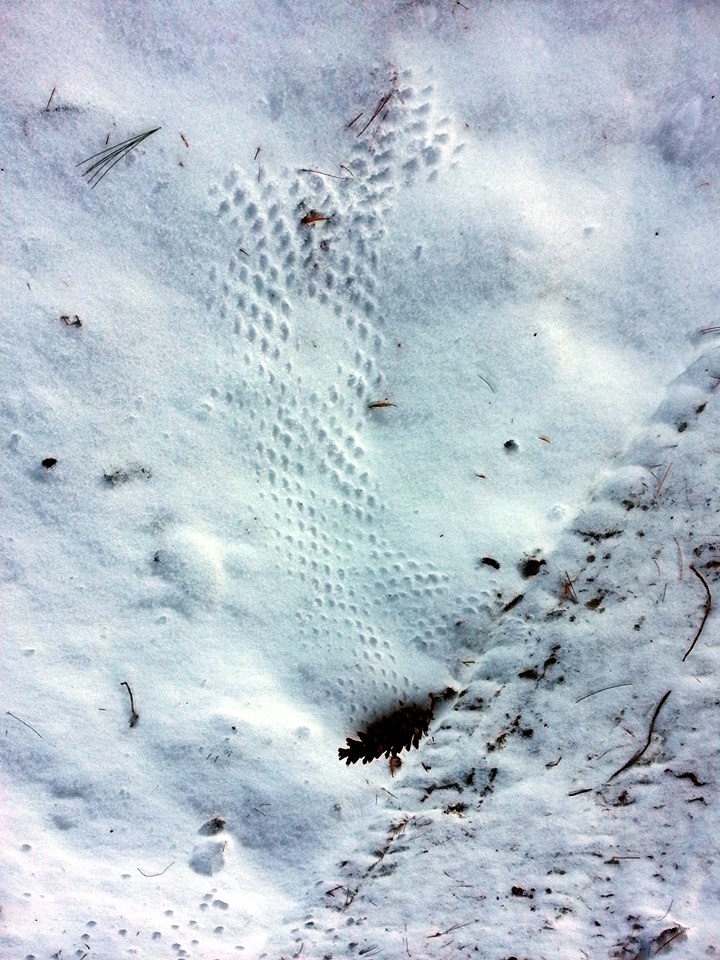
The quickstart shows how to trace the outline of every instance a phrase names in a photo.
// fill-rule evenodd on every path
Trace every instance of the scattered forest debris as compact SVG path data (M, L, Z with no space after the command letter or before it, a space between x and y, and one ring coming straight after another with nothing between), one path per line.
M511 610L516 606L522 601L524 597L524 593L521 593L508 602L502 609L502 612L507 612Z
M631 767L644 755L650 745L655 723L661 710L672 691L668 690L663 696L656 707L651 720L649 727L647 739L643 747L634 754L625 764L612 774L606 782L609 783L617 776Z
M497 570L501 569L500 568L500 563L492 557L484 557L480 560L482 564L489 566Z
M547 563L544 559L532 558L528 558L521 564L521 575L526 579L534 577L538 574L542 566L543 566Z
M300 226L308 226L316 223L330 220L330 217L322 214L314 210L312 210L300 219Z
M115 486L126 483L131 479L141 477L149 480L152 476L152 472L150 468L141 465L137 465L124 469L117 469L103 475L107 484L111 486Z
M368 121L362 128L357 135L358 138L366 131L381 112L387 105L396 91L393 88L388 94L381 98L375 110Z
M133 694L129 685L127 682L123 681L120 685L126 687L130 698L131 714L129 725L130 727L134 727L139 722L139 716L135 709L134 705L134 701Z
M214 816L207 821L198 831L199 834L205 836L211 836L216 835L224 830L226 822L221 816Z
M60 319L66 326L73 327L81 327L82 323L78 315L61 315Z
M699 627L691 644L682 659L683 663L692 651L704 627L712 608L712 597L707 582L694 565L690 562L689 569L701 580L706 592L705 611Z
M377 401L370 402L368 405L368 409L379 409L384 408L395 407L397 406L386 398L385 399Z

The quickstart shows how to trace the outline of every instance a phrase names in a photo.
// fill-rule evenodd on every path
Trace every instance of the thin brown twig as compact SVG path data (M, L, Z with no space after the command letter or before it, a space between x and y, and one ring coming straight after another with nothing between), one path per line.
M42 735L33 727L29 724L11 712L6 710L6 713L30 729L41 739L43 739Z
M355 118L348 123L346 129L348 129L352 127L360 118L363 114L362 110Z
M365 132L384 108L389 102L396 90L391 90L389 94L382 98L369 120L356 136L359 137Z
M351 179L351 177L339 175L334 174L310 168L300 168L298 172L314 174L328 177L336 179L343 180Z
M478 922L475 918L474 920L456 924L447 929L447 930L429 935L426 937L427 939L440 937L448 934L453 931L472 924Z
M620 768L612 774L606 782L608 783L621 773L628 769L637 762L644 754L650 745L655 723L662 708L672 691L668 690L663 696L656 707L651 720L649 727L647 739L643 747L639 750Z
M121 686L125 686L127 688L130 700L131 710L131 717L129 723L130 727L134 727L139 720L139 715L136 711L134 705L134 701L133 694L129 685L126 681L121 682Z
M706 592L705 611L701 623L689 648L682 659L683 663L692 651L704 627L712 608L712 597L707 582L700 572L695 567L691 562L689 569L701 580Z
M684 559L681 547L679 541L675 535L674 539L677 546L679 557L679 564L680 580L684 582Z
M56 86L54 86L51 93L46 105L45 112L49 112L50 104L55 94L56 90Z
M672 467L672 462L670 462L656 488L654 496L656 500L657 499L666 480Z
M163 875L176 861L172 861L165 869L158 873L152 874L147 874L138 867L136 868L144 877L149 878L155 878Z
M631 686L633 684L628 682L629 683L623 683L607 686L583 696L576 701L576 703L579 703L586 699L587 699L605 691L623 687Z

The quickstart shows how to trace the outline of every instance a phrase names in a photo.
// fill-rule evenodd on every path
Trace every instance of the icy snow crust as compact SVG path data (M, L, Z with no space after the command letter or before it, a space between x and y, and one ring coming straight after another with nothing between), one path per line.
M3 103L2 425L3 839L1 958L453 957L711 957L720 951L718 833L718 634L713 599L720 576L719 463L717 290L720 9L693 3L454 3L86 4L72 0L55 8L29 3L4 10ZM450 687L455 694L437 708L429 736L392 775L387 762L345 767L336 749L372 719ZM83 157L160 125L93 190L81 177Z

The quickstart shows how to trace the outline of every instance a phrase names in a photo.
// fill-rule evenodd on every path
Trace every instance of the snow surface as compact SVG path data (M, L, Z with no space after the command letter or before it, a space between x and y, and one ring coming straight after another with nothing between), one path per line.
M3 789L2 960L268 957L696 958L720 954L718 627L712 599L720 577L718 349L717 310L720 6L706 2L345 2L29 2L2 9L2 459ZM392 775L387 761L345 767L336 750L375 718L450 688L426 738ZM82 176L85 156L160 126L93 189Z

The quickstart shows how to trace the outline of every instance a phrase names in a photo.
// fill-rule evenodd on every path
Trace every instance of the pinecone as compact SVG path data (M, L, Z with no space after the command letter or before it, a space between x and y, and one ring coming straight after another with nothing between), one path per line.
M397 755L402 749L410 750L412 746L418 748L421 738L427 735L430 723L433 717L434 698L431 697L431 707L413 705L405 706L401 703L397 709L368 725L365 731L357 734L358 739L347 738L347 747L341 747L338 752L340 761L345 759L347 766L361 760L366 764L384 755L388 757Z

